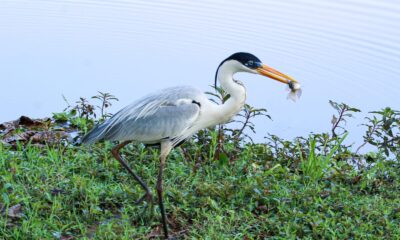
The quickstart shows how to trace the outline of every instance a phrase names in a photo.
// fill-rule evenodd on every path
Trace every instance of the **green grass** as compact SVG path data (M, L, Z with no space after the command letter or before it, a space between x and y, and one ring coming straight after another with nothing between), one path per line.
M305 155L298 169L283 160L271 158L271 151L266 145L247 145L232 162L223 164L213 160L205 160L197 164L184 158L181 150L175 149L169 156L164 179L166 208L171 230L184 239L375 239L379 238L400 239L400 166L398 162L380 160L371 168L361 173L356 172L346 163L314 152L309 159ZM16 151L7 149L0 145L0 210L0 239L145 239L160 232L159 208L145 203L137 206L133 203L144 193L140 187L110 154L112 143L102 143L91 148L58 146L39 148L32 145L22 146ZM158 160L157 149L148 149L138 146L128 146L122 153L136 172L154 189L157 174ZM19 216L13 217L8 214L10 208L18 204L22 205Z

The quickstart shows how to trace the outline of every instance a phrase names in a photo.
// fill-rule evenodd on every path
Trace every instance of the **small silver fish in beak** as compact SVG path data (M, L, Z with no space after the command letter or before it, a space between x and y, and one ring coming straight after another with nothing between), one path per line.
M302 92L301 85L297 82L293 81L289 81L288 84L288 90L290 91L287 97L287 99L290 99L295 102L301 97Z

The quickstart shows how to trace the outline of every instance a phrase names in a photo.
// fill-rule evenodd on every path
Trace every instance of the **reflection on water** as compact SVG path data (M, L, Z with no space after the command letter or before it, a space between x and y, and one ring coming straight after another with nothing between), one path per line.
M87 0L83 1L2 1L0 5L0 71L1 83L0 106L1 110L0 121L14 119L23 114L40 117L63 109L62 93L72 102L80 96L92 96L98 90L111 92L122 100L113 108L116 110L155 88L184 84L196 85L207 90L212 81L215 70L221 60L235 51L248 51L256 55L268 64L290 74L303 83L304 90L303 97L296 105L286 100L283 88L274 82L245 74L237 75L247 86L249 103L258 107L266 107L273 118L273 123L260 120L257 124L261 140L267 131L286 137L327 130L333 112L327 103L330 99L360 108L366 112L386 106L400 108L398 98L400 61L400 2L372 0L322 1L317 0L267 1L111 1ZM364 115L360 114L350 127L357 136L364 130L357 125Z

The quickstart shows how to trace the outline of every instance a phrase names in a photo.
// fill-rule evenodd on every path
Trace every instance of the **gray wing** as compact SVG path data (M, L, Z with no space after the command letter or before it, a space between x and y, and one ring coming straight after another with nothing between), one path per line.
M82 140L83 143L92 143L99 140L117 140L121 141L130 140L135 140L146 143L154 143L166 138L180 138L192 125L199 115L200 111L200 103L203 93L196 88L183 86L185 87L175 87L162 90L142 98L136 101L122 109L101 125L97 126L86 135Z

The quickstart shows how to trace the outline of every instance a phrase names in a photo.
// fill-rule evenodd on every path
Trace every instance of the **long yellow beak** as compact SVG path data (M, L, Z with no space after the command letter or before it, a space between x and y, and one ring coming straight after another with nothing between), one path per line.
M288 84L291 82L297 83L297 81L291 77L280 72L264 64L263 64L255 70L261 75L263 75L283 83Z

